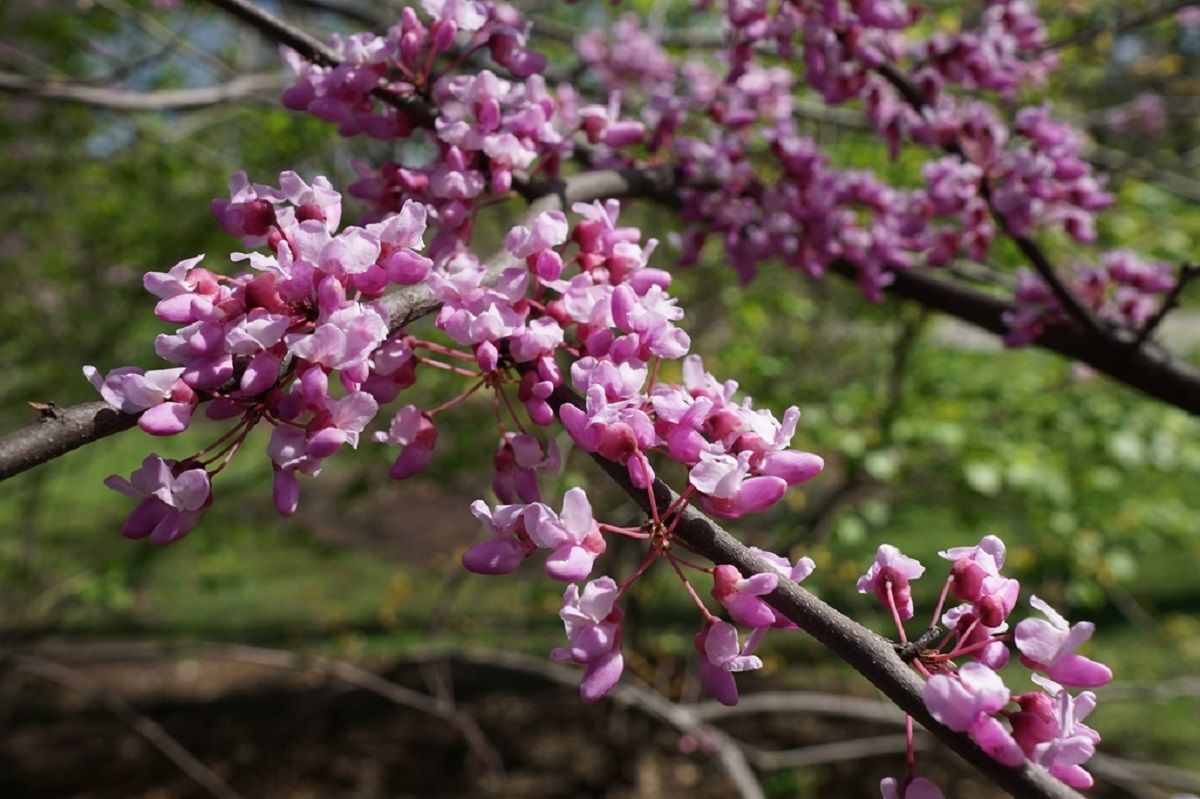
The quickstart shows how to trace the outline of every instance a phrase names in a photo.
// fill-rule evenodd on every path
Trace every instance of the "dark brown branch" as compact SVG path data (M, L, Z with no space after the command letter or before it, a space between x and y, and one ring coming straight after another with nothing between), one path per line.
M139 417L115 410L104 401L93 401L60 409L52 405L42 411L42 416L38 421L0 439L0 481L62 455L79 447L133 427Z
M377 14L348 4L337 2L326 2L326 0L283 0L285 5L325 14L332 14L361 24L372 30L386 26L387 22L384 17L384 13ZM380 12L386 12L387 8L380 8ZM398 16L392 13L393 20Z
M226 83L202 88L150 91L133 91L107 87L52 81L43 82L8 72L0 72L0 91L42 99L70 102L124 111L155 111L204 107L237 100L282 89L284 82L281 75L273 74L250 75L236 78Z
M1047 327L1036 342L1038 346L1079 361L1147 395L1192 414L1200 416L1200 371L1160 350L1144 347L1134 350L1123 342L1112 340L1097 341L1077 327L1069 325L1055 325ZM926 307L949 314L1001 337L1009 331L1004 316L1015 309L1013 305L1000 299L938 277L926 270L914 269L894 273L895 279L886 290L891 295L916 301ZM858 272L850 263L834 262L831 270L853 281Z

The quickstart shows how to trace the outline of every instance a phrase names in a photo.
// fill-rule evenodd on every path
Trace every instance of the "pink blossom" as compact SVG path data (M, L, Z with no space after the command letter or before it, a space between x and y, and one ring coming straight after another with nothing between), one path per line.
M986 752L1003 764L1014 767L1019 766L1024 760L1024 755L1012 736L993 715L1009 703L1010 693L1000 677L992 670L983 664L972 662L964 665L954 674L936 673L927 680L924 690L925 703L933 717L954 731L969 733Z
M404 448L391 467L390 474L395 480L404 480L424 470L431 460L433 451L437 438L437 431L430 417L411 404L398 410L387 432L376 432L373 437L375 441L400 445Z
M94 366L85 366L83 370L86 377L110 405L124 413L139 414L138 426L147 433L161 436L174 435L186 429L198 401L191 387L182 379L184 368L143 371L135 367L122 367L112 370L102 379Z
M864 575L857 582L857 589L861 594L873 591L886 608L894 603L900 618L906 620L912 618L914 610L909 581L918 578L924 573L925 569L919 562L902 554L895 546L884 544L878 547L875 560Z
M774 573L760 573L744 579L736 567L729 565L717 565L713 571L714 585L712 593L714 598L726 608L736 623L757 628L768 627L774 624L776 618L774 610L760 598L774 591L778 583L778 576Z
M520 504L499 505L492 511L480 499L471 504L472 513L494 534L492 538L474 546L464 553L462 560L464 567L473 572L486 575L502 575L515 571L527 555L535 548L525 530L526 505Z
M744 452L735 457L710 450L700 452L700 461L694 465L689 473L689 483L702 494L701 503L708 511L726 518L732 518L749 513L761 512L779 500L786 491L787 484L782 478L766 476L749 476L749 463L752 453Z
M140 502L123 524L122 532L128 538L135 539L149 537L152 544L163 546L184 537L196 524L203 510L212 500L209 476L204 468L162 459L156 455L149 455L144 460L140 469L134 471L129 480L113 475L104 480L106 486Z
M492 483L493 491L502 502L511 503L519 499L525 502L536 502L541 500L541 493L537 478L537 472L554 472L560 467L560 453L556 443L552 438L547 444L544 451L541 442L528 434L506 433L501 437L497 451L493 459L494 475Z
M709 620L703 630L696 635L694 643L697 650L702 656L699 669L701 680L708 693L723 704L730 706L737 705L738 695L733 673L757 669L763 666L761 659L753 655L749 642L744 650L740 647L736 627L720 620Z
M1107 684L1112 678L1112 671L1102 664L1075 653L1075 649L1090 638L1095 626L1089 622L1082 622L1072 625L1043 600L1035 596L1030 599L1030 605L1042 612L1049 620L1023 619L1015 628L1015 639L1023 663L1036 670L1043 672L1053 680L1066 686L1091 687Z
M615 604L621 591L611 577L602 577L586 584L581 593L575 584L569 585L563 595L563 606L559 614L564 623L569 643L568 647L554 649L550 656L555 662L575 662L586 666L580 689L581 698L586 702L594 702L603 697L615 684L623 671L621 611Z
M584 580L590 572L597 557L605 551L606 544L592 515L591 506L583 489L574 486L564 494L562 514L556 514L548 507L540 503L530 504L526 519L526 527L530 537L537 546L553 550L546 562L545 570L552 578L570 582Z

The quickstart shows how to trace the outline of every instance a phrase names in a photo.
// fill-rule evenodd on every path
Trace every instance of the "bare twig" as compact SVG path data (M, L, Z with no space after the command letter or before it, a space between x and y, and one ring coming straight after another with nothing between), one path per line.
M275 669L313 672L376 695L392 703L445 720L458 730L472 752L486 768L497 770L503 768L500 756L473 718L443 701L401 685L365 668L347 661L277 649L238 644L206 643L146 642L109 642L79 647L40 646L16 652L17 659L28 656L39 662L97 663L178 656L184 654Z
M218 799L243 799L242 795L192 754L154 720L139 712L118 694L102 687L83 675L53 662L29 655L14 655L10 661L14 670L61 685L74 692L95 702L126 723L158 750L199 786Z
M706 701L695 705L694 714L701 720L712 720L733 716L778 713L810 713L882 723L903 725L905 714L892 704L873 699L809 691L770 691L756 693L741 697L736 706L727 706L715 701Z
M215 76L231 76L235 74L231 66L207 51L193 44L186 38L181 37L179 33L162 24L155 15L145 10L134 7L122 0L96 0L97 4L106 8L111 12L135 25L169 51L176 51L182 56L206 68Z
M499 770L503 767L499 753L470 716L459 711L450 703L402 686L375 673L346 661L297 654L289 651L239 645L205 646L203 651L226 659L276 668L293 669L311 669L381 697L395 704L414 709L442 719L458 729L471 750L488 769Z
M764 794L742 750L742 744L723 731L705 723L695 715L690 706L672 703L658 692L636 681L626 679L616 685L607 695L607 699L621 706L636 709L672 726L683 733L694 735L712 750L722 768L738 790L738 795L743 799L763 799ZM538 676L563 685L576 687L580 676L576 670L513 652L489 652L473 650L446 654L433 653L425 656L429 659L446 659L469 663L496 666Z
M123 111L155 111L204 107L278 91L284 84L282 76L277 74L263 74L242 76L223 84L200 88L151 91L134 91L100 86L54 81L40 81L12 73L0 72L0 91L43 99L76 103Z
M889 734L807 746L786 750L766 750L755 747L745 747L747 755L756 768L767 771L773 770L807 768L812 766L849 760L858 761L868 758L903 753L907 751L907 739L905 734ZM914 739L914 749L926 749L930 742L929 736L921 735Z
M1144 783L1148 782L1174 789L1193 791L1200 791L1200 773L1167 765L1114 757L1106 754L1098 753L1089 761L1089 767L1106 776L1120 771Z
M1089 25L1078 31L1062 38L1050 41L1043 46L1042 51L1058 50L1073 45L1085 44L1106 33L1116 36L1129 31L1155 22L1171 15L1185 8L1196 5L1195 0L1174 0L1142 11L1123 15L1112 22L1099 22Z

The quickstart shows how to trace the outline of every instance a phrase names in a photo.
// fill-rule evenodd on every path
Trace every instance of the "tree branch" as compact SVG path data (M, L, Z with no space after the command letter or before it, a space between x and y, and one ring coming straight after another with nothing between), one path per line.
M85 445L136 426L138 415L122 413L103 401L92 401L60 409L51 404L42 411L42 417L38 421L0 439L0 481Z

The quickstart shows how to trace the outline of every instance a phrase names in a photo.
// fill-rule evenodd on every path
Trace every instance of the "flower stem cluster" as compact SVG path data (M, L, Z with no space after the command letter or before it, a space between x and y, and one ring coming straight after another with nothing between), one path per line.
M1005 765L1015 768L1030 759L1073 788L1090 788L1093 779L1082 766L1094 752L1101 736L1081 721L1095 707L1095 695L1088 690L1072 696L1067 688L1091 688L1110 682L1113 673L1105 666L1074 651L1091 636L1095 626L1086 621L1071 625L1043 600L1032 596L1030 604L1048 619L1026 618L1010 634L1007 619L1016 606L1020 587L1018 581L1000 574L1005 560L1005 545L996 536L985 536L976 546L952 548L938 554L952 563L926 633L910 642L903 623L914 615L910 582L924 574L925 568L890 545L880 545L874 562L857 583L860 593L874 593L893 618L899 639L897 653L925 679L924 700L931 715L952 730L969 734L983 750ZM1041 689L1014 696L996 671L1009 661L1009 643L1015 643L1022 665L1032 670L1031 680ZM910 736L910 771L901 783L890 777L880 786L884 797L942 796L929 780L914 775ZM952 596L963 603L942 612L947 599Z

